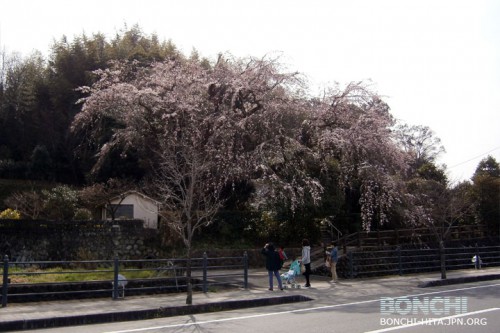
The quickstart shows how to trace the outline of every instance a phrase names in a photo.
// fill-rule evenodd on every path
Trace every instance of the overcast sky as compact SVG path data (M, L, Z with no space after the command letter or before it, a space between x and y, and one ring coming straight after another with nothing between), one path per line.
M98 0L75 1L67 0L17 0L0 2L0 47L7 52L19 52L26 56L36 49L47 55L52 41L65 35L71 38L84 32L89 35L100 32L110 37L127 26L139 25L146 35L156 33L161 39L170 40L188 55L194 47L203 56L214 58L218 52L228 52L236 56L260 56L278 52L289 69L305 73L314 87L360 80L371 81L373 89L385 97L395 117L412 125L428 125L441 140L446 150L438 162L447 164L450 180L457 181L470 178L480 160L490 154L500 162L500 1L492 0L342 0L311 0L307 1L285 0L171 0Z

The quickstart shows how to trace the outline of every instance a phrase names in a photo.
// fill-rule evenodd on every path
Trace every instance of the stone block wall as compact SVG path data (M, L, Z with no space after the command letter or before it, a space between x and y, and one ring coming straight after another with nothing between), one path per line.
M0 256L8 255L10 260L18 262L27 261L97 260L109 260L117 256L121 259L134 259L155 258L160 255L160 238L157 230L144 229L142 221L135 220L127 221L39 221L28 220L0 220Z

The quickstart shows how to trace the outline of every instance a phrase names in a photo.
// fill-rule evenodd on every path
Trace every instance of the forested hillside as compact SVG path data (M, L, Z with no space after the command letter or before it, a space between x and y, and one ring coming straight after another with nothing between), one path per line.
M12 54L3 54L0 70L0 178L10 180L1 183L0 211L7 208L19 209L24 217L71 218L83 209L90 211L109 197L128 189L138 189L162 202L164 220L175 230L190 227L188 234L217 220L218 231L230 230L240 216L246 216L243 227L276 239L290 239L305 236L318 239L318 221L328 218L342 232L423 225L447 227L461 223L486 223L498 234L500 176L498 162L489 157L480 162L473 179L459 184L449 184L444 167L436 164L436 159L445 149L428 126L396 123L385 100L362 81L343 86L326 87L321 96L313 96L302 74L288 72L276 57L239 59L225 53L216 59L203 59L195 50L189 55L181 54L172 41L160 41L156 35L147 35L136 25L110 39L99 33L68 38L63 36L53 44L47 60L37 52L25 58ZM38 185L27 190L11 185L13 181L54 183L53 188L43 189ZM54 196L72 210L54 214Z

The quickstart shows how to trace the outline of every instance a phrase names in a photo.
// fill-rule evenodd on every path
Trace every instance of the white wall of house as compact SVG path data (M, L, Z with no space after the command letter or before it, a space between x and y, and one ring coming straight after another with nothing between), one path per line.
M158 229L158 203L154 200L138 192L130 192L126 193L122 201L120 197L111 200L111 204L127 207L126 211L132 213L132 216L120 216L120 214L115 214L115 219L125 219L130 218L144 220L144 228L149 228ZM106 209L103 209L103 219L112 219Z

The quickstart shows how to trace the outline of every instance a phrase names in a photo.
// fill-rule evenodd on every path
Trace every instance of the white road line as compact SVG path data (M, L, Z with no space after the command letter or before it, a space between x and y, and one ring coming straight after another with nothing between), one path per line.
M456 318L470 316L483 313L500 310L500 308L490 308L466 313L443 317L428 319L417 321L413 323L399 326L395 326L377 330L365 332L366 333L380 333L403 329L416 326L425 325L431 325L434 323L438 323L442 322Z
M227 318L204 321L168 325L125 330L104 332L107 333L123 333L142 332L161 329L170 328L185 327L189 326L223 322L228 321L233 321L249 319L269 316L273 316L294 313L330 309L341 307L379 302L380 298L356 302L329 305L285 311L275 312L237 317L233 317ZM406 298L438 294L477 289L500 286L500 284L492 284L490 285L478 286L431 292L402 296L396 296L392 298Z
M151 327L116 331L110 331L104 333L119 333L138 332L168 328L182 327L212 323L216 323L220 322L241 320L248 319L270 316L280 315L294 313L312 311L331 308L369 303L378 302L379 299L375 300L371 300L348 303L333 305L301 309L292 310L252 315L219 319L210 320L206 321L193 322L180 324L174 324L162 326Z

